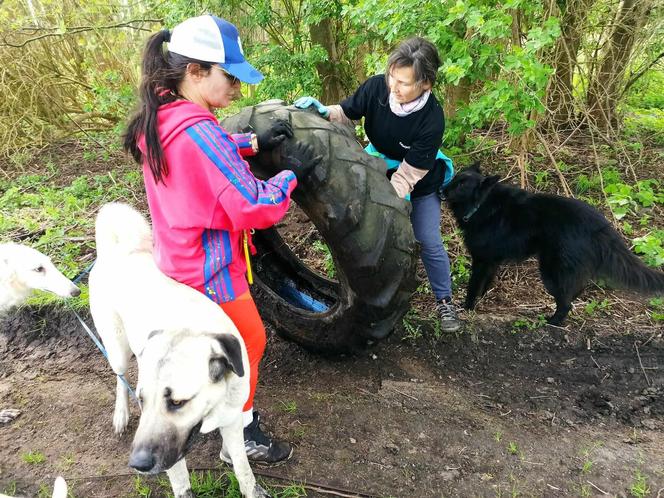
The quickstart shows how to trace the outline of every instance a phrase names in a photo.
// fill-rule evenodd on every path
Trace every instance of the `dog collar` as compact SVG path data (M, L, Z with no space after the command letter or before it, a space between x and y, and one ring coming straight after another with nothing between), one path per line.
M487 198L489 194L495 185L495 184L489 187L482 195L478 201L471 210L466 213L462 218L464 222L468 222L471 217L477 212L483 203Z
M479 208L481 204L479 203L476 205L467 213L462 218L464 222L468 222L471 217L476 213Z

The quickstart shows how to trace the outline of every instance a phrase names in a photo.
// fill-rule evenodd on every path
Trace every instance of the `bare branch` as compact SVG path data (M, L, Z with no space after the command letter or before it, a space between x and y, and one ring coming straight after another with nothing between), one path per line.
M658 63L660 59L664 58L664 52L662 52L653 60L632 76L626 84L620 96L624 96L628 91L631 87L633 85L650 69L656 64Z
M50 37L58 37L90 31L107 30L121 28L128 28L140 31L152 31L141 26L134 26L135 23L162 23L163 19L137 19L111 25L101 26L81 26L69 28L64 32L49 32L26 40L19 44L15 44L8 42L5 37L0 45L1 46L7 46L15 48L20 48L25 46L29 43L42 39ZM53 28L45 28L45 30L53 31Z

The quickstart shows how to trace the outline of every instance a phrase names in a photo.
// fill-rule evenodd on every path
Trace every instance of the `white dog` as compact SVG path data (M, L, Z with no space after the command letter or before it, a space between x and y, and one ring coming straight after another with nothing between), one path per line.
M41 290L51 292L62 297L70 297L79 295L81 291L54 266L49 257L34 249L24 245L12 243L2 243L0 247L0 313L5 311L14 306L21 304L30 294L34 290Z
M62 297L71 297L80 295L80 290L55 267L49 257L34 249L24 245L12 243L1 243L0 248L0 314L24 302L33 290L42 290L51 292ZM10 422L20 415L20 410L12 409L2 409L0 413L0 424Z
M269 496L257 483L249 465L244 446L242 409L249 392L249 365L245 345L234 325L221 308L201 293L166 276L157 268L152 255L151 229L144 217L127 204L111 203L101 208L96 221L97 260L89 279L91 313L96 327L106 347L111 367L117 375L125 374L132 351L138 362L137 394L142 412L132 445L129 465L139 471L152 474L166 470L176 498L192 497L185 456L197 432L207 433L219 427L223 440L224 450L230 455L242 494L252 498ZM116 433L122 433L127 426L129 414L128 390L118 377L113 425Z
M58 476L55 481L54 486L52 498L67 498L68 490L65 480L62 477ZM11 498L13 497L0 493L0 498Z

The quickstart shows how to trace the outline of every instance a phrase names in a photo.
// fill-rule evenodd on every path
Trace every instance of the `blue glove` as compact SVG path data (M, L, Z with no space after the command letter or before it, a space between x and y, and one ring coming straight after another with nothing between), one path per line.
M309 96L298 98L294 103L295 107L302 109L310 108L310 106L314 106L322 117L328 118L330 113L329 109L316 99Z

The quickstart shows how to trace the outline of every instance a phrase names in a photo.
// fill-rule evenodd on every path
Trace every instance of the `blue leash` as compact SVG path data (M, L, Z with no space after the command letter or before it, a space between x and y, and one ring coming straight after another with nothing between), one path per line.
M109 360L107 352L101 342L75 310L71 308L76 317L88 335L107 360ZM124 376L125 375L117 375L125 385L133 399L136 401L140 409L140 403L135 393ZM86 275L90 272L96 262L96 260L92 263L71 281L76 284Z
M93 260L93 262L89 264L86 268L75 277L72 281L74 284L78 284L78 283L83 277L89 273L94 266L97 260Z

